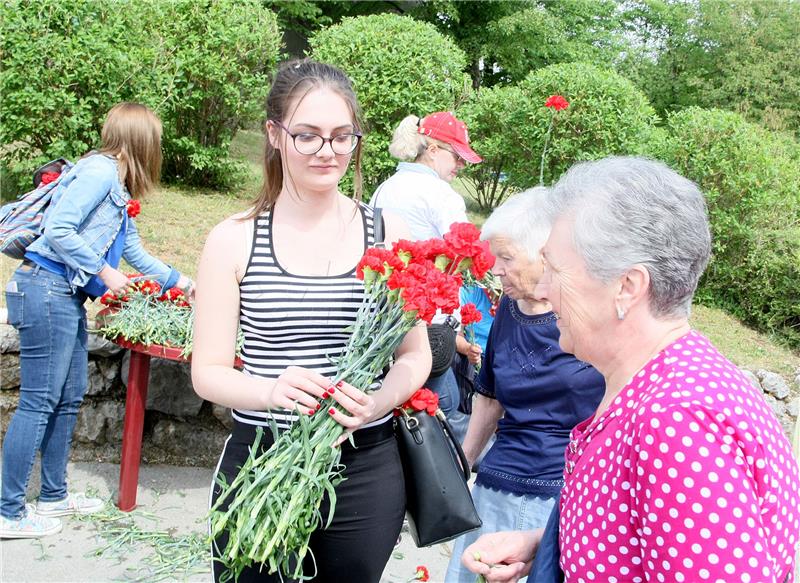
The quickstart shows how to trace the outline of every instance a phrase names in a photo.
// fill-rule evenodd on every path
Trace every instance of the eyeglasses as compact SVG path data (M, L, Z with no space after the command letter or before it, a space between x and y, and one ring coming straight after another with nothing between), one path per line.
M304 155L313 155L319 152L324 146L326 142L330 143L331 148L334 153L338 155L347 155L352 153L356 148L363 134L358 133L345 133L325 138L318 134L309 132L293 133L279 121L271 120L277 125L284 130L292 138L293 144L297 152Z
M438 145L439 148L448 152L453 155L454 159L456 163L461 163L466 165L466 161L457 153L453 150L447 147L442 146Z

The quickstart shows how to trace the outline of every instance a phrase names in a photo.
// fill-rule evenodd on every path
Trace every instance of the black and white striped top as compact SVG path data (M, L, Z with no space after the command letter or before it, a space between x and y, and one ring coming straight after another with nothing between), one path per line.
M302 276L289 273L280 265L273 254L272 234L272 212L268 211L256 218L251 254L247 268L240 284L240 323L244 336L242 355L245 374L276 379L289 366L306 367L332 379L337 369L328 358L339 356L347 345L350 335L346 329L355 323L357 311L364 296L363 283L355 276L355 266L345 274L326 276ZM233 418L241 422L256 425L269 425L271 415L280 429L287 429L297 418L297 414L286 410L258 411L233 409ZM363 223L365 249L374 244L373 209L360 203L359 207Z

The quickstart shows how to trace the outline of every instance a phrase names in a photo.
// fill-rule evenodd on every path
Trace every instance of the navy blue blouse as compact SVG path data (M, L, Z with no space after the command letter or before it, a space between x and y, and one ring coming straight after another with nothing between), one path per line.
M552 312L531 316L524 314L510 298L502 297L488 340L486 352L476 385L476 391L480 394L497 400L505 410L504 417L499 420L496 441L481 463L476 481L479 485L517 494L549 497L557 495L563 485L563 470L570 431L575 425L591 416L600 402L605 390L604 378L590 365L560 350L555 316Z

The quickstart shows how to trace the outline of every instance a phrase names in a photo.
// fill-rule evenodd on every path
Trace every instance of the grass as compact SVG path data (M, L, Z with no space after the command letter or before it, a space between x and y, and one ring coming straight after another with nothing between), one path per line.
M261 164L260 159L263 146L263 135L256 131L239 132L232 146L233 155L246 162L252 170L252 178L236 193L224 194L204 189L169 186L143 200L142 213L135 219L148 251L191 276L195 275L197 262L207 235L213 226L228 216L248 208L258 188ZM800 365L800 351L793 351L783 347L768 337L749 328L719 309L696 305L691 321L692 325L710 338L721 351L736 364L753 370L763 368L792 379ZM3 256L0 260L0 276L7 282L18 263ZM480 227L487 216L480 212L471 200L467 199L468 217ZM454 188L465 195L466 190L457 178ZM5 298L1 297L0 306L5 307ZM89 311L96 312L96 302Z

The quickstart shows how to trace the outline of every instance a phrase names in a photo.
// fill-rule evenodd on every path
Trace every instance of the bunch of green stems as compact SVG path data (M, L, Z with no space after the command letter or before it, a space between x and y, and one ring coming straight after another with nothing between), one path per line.
M274 445L265 451L259 447L263 435L260 428L249 456L234 479L229 483L221 476L216 477L221 493L209 514L211 539L216 539L226 531L228 538L224 548L219 548L219 560L225 566L227 578L237 579L244 568L255 564L271 573L279 572L285 577L300 580L312 579L316 573L303 574L303 562L309 551L310 535L324 523L319 506L327 494L330 509L324 526L329 526L336 506L335 486L343 480L340 448L335 445L345 429L329 415L300 415L290 430L280 433L273 422ZM345 381L362 390L367 390L388 364L405 335L415 324L414 316L404 311L399 303L388 301L385 285L369 286L357 316L348 345L340 356L330 358L337 366L337 373L332 382ZM331 396L322 403L323 408L339 407Z
M103 318L102 326L96 332L112 340L119 338L135 343L146 345L159 345L182 349L181 356L189 358L193 349L194 311L192 307L178 306L170 302L160 301L154 295L138 292L132 292L128 300ZM236 353L240 354L244 339L243 333L240 329L237 336Z

